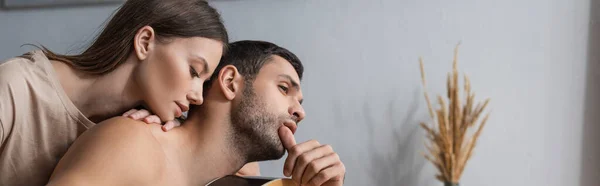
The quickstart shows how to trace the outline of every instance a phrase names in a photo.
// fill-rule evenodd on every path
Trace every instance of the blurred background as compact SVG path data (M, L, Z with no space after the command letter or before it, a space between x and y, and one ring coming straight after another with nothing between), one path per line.
M305 65L303 87L307 117L298 127L297 141L315 139L333 146L347 166L346 185L441 186L434 178L436 169L422 157L425 134L417 123L429 120L420 82L418 58L423 56L430 94L445 94L446 73L450 71L455 44L461 43L459 54L459 70L469 75L478 100L493 98L489 107L492 113L461 179L461 186L558 186L571 185L600 186L600 54L600 2L596 0L453 0L211 0L211 4L221 12L232 40L266 40L287 48L298 55ZM0 9L0 61L35 49L22 44L41 44L57 52L76 53L89 44L119 3L89 5ZM282 177L283 160L261 163L263 176Z

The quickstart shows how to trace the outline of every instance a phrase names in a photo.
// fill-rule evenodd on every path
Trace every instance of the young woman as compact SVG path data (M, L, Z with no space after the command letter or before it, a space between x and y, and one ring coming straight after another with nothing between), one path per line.
M202 0L128 0L114 15L90 47L80 54L72 55L57 54L45 48L33 51L0 64L0 185L44 185L48 180L56 164L72 142L82 133L100 121L116 116L134 107L144 106L152 111L163 122L174 120L189 108L190 104L202 104L202 84L209 78L216 67L228 42L227 32L217 11Z

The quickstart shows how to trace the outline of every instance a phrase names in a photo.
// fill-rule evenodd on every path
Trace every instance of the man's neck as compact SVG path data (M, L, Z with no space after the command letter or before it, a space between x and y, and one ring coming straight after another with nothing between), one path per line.
M111 72L101 75L89 75L73 68L65 63L57 61L51 61L61 85L69 98L82 113L93 122L99 122L115 116L141 104L141 99L134 95L137 95L131 75L136 66L131 62L127 62L121 65Z
M188 118L182 126L173 130L173 136L177 136L179 145L172 145L178 149L169 149L172 151L176 151L180 156L183 171L187 176L192 185L204 185L213 180L227 175L231 175L237 172L246 163L246 158L243 156L244 152L240 152L235 146L240 144L233 144L233 139L228 118L230 116L220 113L228 113L223 111L211 110L210 115L203 112L195 113ZM203 108L197 109L217 109L208 105L203 105Z

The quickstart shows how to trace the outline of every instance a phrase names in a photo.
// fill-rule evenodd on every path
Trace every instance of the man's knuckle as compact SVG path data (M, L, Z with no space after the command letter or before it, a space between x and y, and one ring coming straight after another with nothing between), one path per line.
M333 152L333 147L331 145L327 144L323 146L325 147L324 148L329 152Z
M313 180L313 184L317 185L324 182L328 179L328 176L326 172L319 172L321 173L317 174Z
M298 146L293 146L295 147L291 147L289 150L289 152L292 156L293 155L297 156L299 151L299 147Z
M319 171L319 167L317 163L313 161L314 162L310 162L308 165L308 169L313 172L316 173L320 172Z
M310 160L308 156L305 154L299 156L299 160L301 164L308 164Z
M314 140L311 140L311 143L315 144L316 146L320 146L320 143L316 140L312 139Z
M332 155L334 157L335 161L340 161L340 157L339 154L335 153Z
M344 164L342 163L341 162L340 168L342 173L345 173L346 172L346 168Z

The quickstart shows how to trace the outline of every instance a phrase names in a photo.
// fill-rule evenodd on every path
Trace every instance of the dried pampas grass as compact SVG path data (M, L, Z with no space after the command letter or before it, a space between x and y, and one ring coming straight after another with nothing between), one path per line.
M475 94L471 91L470 82L468 76L464 75L464 90L466 103L463 105L461 101L457 64L458 44L454 50L453 70L448 74L447 85L447 96L449 103L441 96L436 97L441 107L436 110L432 107L431 101L426 89L424 66L422 58L419 59L421 73L422 83L425 90L424 94L428 107L430 116L433 121L433 125L429 125L423 122L419 125L426 131L428 140L425 145L430 154L423 154L426 159L433 163L439 172L435 177L439 180L446 183L457 184L469 159L471 158L477 140L488 118L489 112L480 121L480 117L487 106L490 100L486 99L484 102L475 104L474 100ZM475 133L471 130L476 128Z

